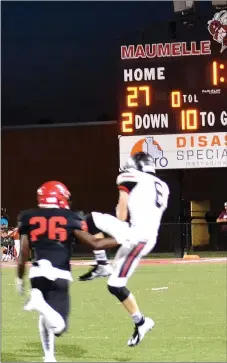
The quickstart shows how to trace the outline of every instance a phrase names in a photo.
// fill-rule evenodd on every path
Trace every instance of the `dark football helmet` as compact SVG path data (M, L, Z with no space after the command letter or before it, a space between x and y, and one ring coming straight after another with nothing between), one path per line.
M148 154L144 152L138 152L131 156L130 156L123 168L123 171L127 171L130 169L135 169L142 172L150 172L155 173L155 165L154 160L151 155Z

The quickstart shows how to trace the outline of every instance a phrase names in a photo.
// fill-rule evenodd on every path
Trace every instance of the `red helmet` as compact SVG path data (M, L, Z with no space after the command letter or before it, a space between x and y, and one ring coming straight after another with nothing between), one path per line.
M70 193L68 189L63 183L56 181L51 181L44 183L37 191L37 195L38 203L39 207L52 207L50 206L61 208L70 209L69 202L71 194Z

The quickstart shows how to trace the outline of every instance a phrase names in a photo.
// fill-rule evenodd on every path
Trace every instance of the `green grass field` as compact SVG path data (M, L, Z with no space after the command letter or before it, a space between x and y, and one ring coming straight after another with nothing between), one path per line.
M87 362L170 362L226 362L227 358L226 319L226 289L227 273L226 264L222 263L218 264L186 264L141 266L130 280L129 287L137 298L142 311L148 316L152 317L156 324L154 329L147 335L142 343L135 348L127 348L127 341L133 330L131 319L116 300L108 292L105 279L100 279L88 282L77 282L77 276L86 271L88 267L74 267L73 273L75 280L71 287L72 303L69 330L64 336L57 339L56 350L56 357L58 361ZM15 269L5 267L2 271L2 357L1 362L41 362L43 354L41 347L37 325L37 314L24 312L22 308L25 298L17 295L14 286ZM160 287L168 287L168 290L158 291L151 290Z

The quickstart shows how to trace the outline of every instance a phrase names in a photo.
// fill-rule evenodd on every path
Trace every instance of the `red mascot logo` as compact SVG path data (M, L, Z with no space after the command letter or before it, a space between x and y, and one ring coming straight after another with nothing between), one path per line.
M208 29L210 33L215 41L221 44L221 54L227 47L227 11L225 10L223 10L215 14L212 20L208 21Z

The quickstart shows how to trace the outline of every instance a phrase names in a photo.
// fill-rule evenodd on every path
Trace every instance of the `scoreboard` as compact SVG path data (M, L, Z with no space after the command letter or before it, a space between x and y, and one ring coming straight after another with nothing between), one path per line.
M145 151L155 152L154 159L160 159L161 152L169 155L170 162L164 166L157 164L157 168L227 167L227 161L227 29L226 34L226 39L214 37L212 21L208 28L207 38L198 41L165 43L135 44L121 45L120 54L121 59L120 64L119 111L119 126L120 164L124 161L128 154L141 149L142 142L146 143ZM211 148L215 153L203 156L203 163L198 160L198 152L201 148L203 152ZM189 151L189 156L185 156L185 151ZM184 161L179 163L181 157ZM182 157L182 147L184 152ZM146 145L150 144L150 148Z
M223 131L227 129L227 53L211 55L211 41L206 41L207 53L201 53L201 48L196 49L199 54L190 54L176 58L170 57L154 59L126 60L122 60L122 64L123 68L121 74L122 83L120 93L120 134L143 134L147 132L157 133L161 132L168 133L196 132ZM123 59L129 54L130 48L123 46L121 51ZM173 45L180 47L183 44L177 43L172 43L170 48L174 49ZM164 49L165 45L161 48L156 49Z

